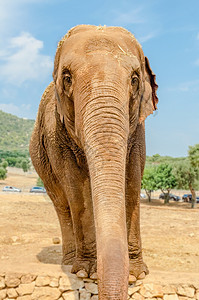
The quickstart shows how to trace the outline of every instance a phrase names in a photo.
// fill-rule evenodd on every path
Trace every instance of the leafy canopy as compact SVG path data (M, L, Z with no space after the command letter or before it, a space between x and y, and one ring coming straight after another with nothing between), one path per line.
M146 167L144 171L144 174L142 180L142 188L148 191L155 190L157 189L156 184L155 178L156 172L156 168L154 167Z
M166 164L160 164L156 169L156 173L155 177L156 185L157 189L162 189L160 190L165 191L165 190L168 192L173 188L176 186L176 181L175 177L172 172L172 166L168 164L164 163Z
M189 146L188 157L192 166L193 167L199 169L199 144L197 144L193 146Z
M177 183L176 187L179 189L189 189L191 185L194 188L198 188L198 183L199 173L197 169L192 166L190 162L186 163L185 162L183 163L179 163L175 165L173 172L176 179L176 183Z

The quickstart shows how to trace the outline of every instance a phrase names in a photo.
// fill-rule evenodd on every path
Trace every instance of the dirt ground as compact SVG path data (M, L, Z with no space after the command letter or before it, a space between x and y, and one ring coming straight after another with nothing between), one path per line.
M6 181L0 181L0 270L14 269L22 269L23 265L30 273L33 267L40 268L43 266L50 268L61 263L61 244L55 245L52 239L61 236L58 220L52 204L47 195L31 194L27 192L31 186L36 184L37 175L33 173L25 175L21 172L17 172L10 170ZM161 200L153 200L150 205L146 200L142 200L141 205L141 228L143 251L144 259L148 266L150 271L156 275L162 272L166 272L174 274L178 276L186 274L187 278L196 277L199 283L199 203L195 209L190 209L190 204L186 203L177 203L172 201L168 206L164 205ZM24 193L5 193L1 191L4 185L13 185L23 189Z

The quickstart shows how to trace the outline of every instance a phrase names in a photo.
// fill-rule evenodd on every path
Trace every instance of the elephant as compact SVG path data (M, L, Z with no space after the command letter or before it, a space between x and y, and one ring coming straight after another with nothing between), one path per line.
M30 155L35 169L42 180L47 192L53 203L59 219L62 234L63 264L72 264L71 272L80 277L98 278L99 299L127 299L129 273L136 279L144 278L149 271L143 260L140 232L140 197L141 183L145 162L146 153L145 146L145 118L157 109L158 98L156 92L158 86L156 82L156 76L151 70L148 58L144 56L141 46L132 34L122 27L112 27L88 25L78 25L70 30L58 44L54 62L53 80L46 89L41 100L35 125L30 142Z

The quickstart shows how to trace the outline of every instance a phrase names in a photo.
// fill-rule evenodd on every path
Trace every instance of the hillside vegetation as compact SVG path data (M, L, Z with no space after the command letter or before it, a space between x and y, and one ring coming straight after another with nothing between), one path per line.
M32 120L20 118L11 114L6 113L0 110L0 150L12 151L16 150L21 152L26 151L24 152L28 151L29 142L31 134L34 124L34 120Z

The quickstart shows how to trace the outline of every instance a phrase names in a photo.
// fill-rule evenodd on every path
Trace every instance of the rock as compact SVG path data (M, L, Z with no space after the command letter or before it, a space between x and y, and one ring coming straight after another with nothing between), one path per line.
M50 280L49 286L54 287L58 287L59 285L59 278L51 277Z
M0 277L0 290L4 288L5 288L5 281L3 277Z
M195 298L198 300L199 300L199 289L196 293Z
M92 282L93 284L94 280L90 278L83 278L83 281L86 282Z
M134 293L131 297L131 299L138 300L142 300L145 298L143 296L136 292L137 293Z
M193 285L196 290L199 290L199 283L194 283Z
M135 284L134 282L135 286L139 286L143 284L143 281L139 280L138 281L137 280Z
M50 284L50 277L48 276L38 276L35 282L35 285L38 287L46 286Z
M75 290L80 289L84 287L84 281L80 279L75 275L71 274L69 274L65 276L60 278L59 283L59 288L61 292L63 292L71 290Z
M178 299L181 300L189 300L192 299L184 296L183 296L178 296ZM195 300L195 299L194 298L194 300Z
M20 296L16 299L19 300L31 300L31 296L30 295L26 295L24 296Z
M177 294L173 294L169 295L164 295L163 300L178 300L178 298Z
M91 298L91 293L87 292L84 288L83 290L80 290L80 300L90 300Z
M190 297L188 298L193 298L195 293L195 289L191 287L184 285L183 286L179 286L177 290L177 294L181 296Z
M177 289L176 288L175 286L171 285L166 285L168 286L163 286L163 293L166 294L176 294Z
M144 297L146 298L161 297L159 298L163 297L163 293L162 286L154 284L144 284L140 289L140 294Z
M98 295L93 295L91 298L91 300L98 300Z
M60 244L61 242L61 241L59 237L55 237L52 239L54 245L55 244Z
M157 284L154 284L153 287L153 291L152 295L154 299L154 297L158 298L162 298L163 297L163 293L162 286Z
M146 298L152 298L152 288L149 288L150 285L148 284L149 285L145 285L141 286L140 291L140 295L141 295Z
M79 300L79 295L78 291L69 291L64 293L63 292L62 296L64 300Z
M7 289L7 296L10 298L17 298L18 294L16 290L17 289L12 288L8 288L10 289Z
M194 233L190 233L189 235L190 237L194 237L196 235Z
M36 278L38 276L31 274L25 274L27 275L23 275L21 278L21 283L23 284L27 284L33 282Z
M29 295L32 294L35 287L35 282L31 282L33 283L22 284L21 283L17 289L16 289L19 295L21 296L25 295Z
M140 286L135 287L137 286L132 286L134 287L129 287L128 290L128 295L130 295L130 296L139 291L140 290Z
M12 236L11 239L12 243L18 243L20 240L21 239L17 236Z
M4 290L0 290L0 300L5 299L7 294L7 293L6 289L2 289Z
M60 298L61 292L56 288L46 287L47 286L43 287L35 287L34 291L31 297L31 300L56 300Z
M6 286L12 288L12 287L16 287L20 284L20 280L18 276L13 274L14 275L7 275L5 278L5 282Z
M85 287L88 292L92 294L98 294L98 288L96 284L94 283L85 283Z

